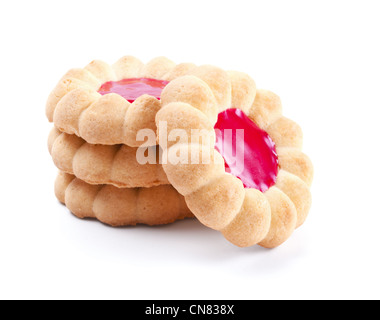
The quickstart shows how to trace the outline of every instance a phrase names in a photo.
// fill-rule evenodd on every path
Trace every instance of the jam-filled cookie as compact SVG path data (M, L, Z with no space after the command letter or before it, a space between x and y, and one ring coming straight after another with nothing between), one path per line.
M158 57L145 64L133 56L125 56L112 65L96 60L81 69L71 69L63 76L49 96L46 107L46 114L48 118L59 130L68 134L75 134L90 143L107 145L124 144L134 147L139 147L144 143L136 136L139 131L145 129L156 131L155 117L162 105L160 100L162 91L170 82L185 75L201 79L207 84L206 88L194 83L197 96L211 95L218 106L228 108L231 104L238 104L243 108L248 108L252 102L252 95L256 90L253 80L243 73L233 72L227 72L212 65L197 66L190 63L182 63L177 65L166 57Z
M256 90L255 82L247 75L239 72L213 72L207 67L199 67L191 70L187 75L172 80L164 89L161 96L162 109L157 113L156 122L159 129L165 123L165 131L170 132L181 130L189 138L196 129L203 131L202 140L181 140L173 141L161 137L159 131L159 142L167 158L163 166L169 181L185 198L188 206L195 216L205 225L213 229L221 231L228 240L237 246L245 247L257 244L269 248L276 247L288 239L295 229L303 224L308 214L311 204L310 188L313 176L313 167L310 160L302 151L302 130L295 122L283 117L281 102L278 96L267 90ZM239 132L244 134L238 140ZM171 157L177 160L171 161Z
M55 183L55 193L58 200L65 205L73 214L79 218L95 218L104 223L113 226L129 226L138 224L155 225L160 225L172 223L178 220L193 217L186 204L183 198L172 186L168 185L149 188L119 188L109 185L90 185L72 175L60 172Z
M124 144L134 147L138 147L144 142L138 140L136 136L140 129L150 129L155 131L155 115L161 107L160 101L160 95L164 87L168 84L170 79L180 76L191 69L191 64L178 65L166 58L160 57L154 59L145 65L135 57L125 56L111 66L104 62L97 60L92 62L83 69L72 69L63 76L49 96L46 107L46 114L48 118L60 131L70 134L75 134L90 143L107 145Z

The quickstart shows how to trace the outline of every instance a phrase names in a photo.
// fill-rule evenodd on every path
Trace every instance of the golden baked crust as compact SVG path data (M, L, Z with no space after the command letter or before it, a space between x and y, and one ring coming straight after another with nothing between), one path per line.
M186 76L188 77L181 80L186 82L186 96L179 93L172 97L166 95L166 101L177 102L178 99L208 113L209 117L214 116L216 121L217 112L238 105L246 111L253 102L256 92L255 82L248 75L238 72L227 72L219 68L209 65L199 66L189 63L176 64L165 57L158 57L145 64L131 56L125 56L111 66L97 59L82 69L72 69L63 76L49 96L46 106L46 114L48 118L60 131L81 137L89 143L108 145L124 144L134 147L140 147L143 142L136 139L137 132L143 129L150 129L156 132L155 118L156 114L161 108L161 101L149 95L143 95L131 104L125 99L117 94L113 93L102 96L98 91L102 84L109 81L116 81L129 78L141 78L146 77L170 81Z
M257 244L269 248L278 246L288 239L295 229L303 224L308 214L311 204L310 186L313 178L313 167L310 160L301 150L303 137L301 128L294 122L283 116L280 98L272 92L265 90L256 90L255 82L246 74L235 72L227 72L228 77L222 77L219 68L217 79L208 78L204 73L192 69L191 75L186 75L172 80L163 91L161 97L161 108L156 117L156 126L162 121L167 123L168 130L183 129L189 134L192 129L206 129L210 136L206 144L182 143L175 144L159 140L160 145L170 154L172 150L185 155L209 153L214 157L209 164L174 164L169 163L162 165L169 181L180 194L184 195L188 206L195 216L206 226L221 231L228 240L237 246L245 247ZM227 107L240 108L261 128L267 131L276 144L279 158L279 171L276 184L265 193L256 190L246 189L238 178L226 173L221 155L214 149L215 133L213 129L219 112ZM227 87L231 91L231 95L227 94Z
M137 225L135 224L158 225L168 224L182 219L194 217L187 207L183 198L173 187L168 185L149 188L119 188L109 185L91 185L86 183L72 175L60 172L55 183L55 193L57 198L61 203L65 204L72 213L79 218L95 218L104 223L115 227Z
M90 184L109 184L121 188L130 188L143 187L147 188L162 185L169 184L166 175L157 159L157 164L139 164L136 158L137 148L130 147L125 145L92 145L75 135L70 135L53 128L49 135L48 144L49 151L57 168L66 173L73 174L80 179ZM155 155L159 155L156 151L157 147L150 147Z

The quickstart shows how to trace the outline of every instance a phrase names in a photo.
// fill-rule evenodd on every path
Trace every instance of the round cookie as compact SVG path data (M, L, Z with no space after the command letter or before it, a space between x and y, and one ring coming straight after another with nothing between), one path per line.
M125 56L112 65L96 59L84 68L71 69L60 80L49 96L46 105L46 114L49 121L54 123L55 127L68 134L74 134L82 138L87 142L93 144L112 145L123 144L133 147L144 145L154 146L156 141L141 141L137 135L140 130L147 130L156 131L155 117L157 112L161 109L161 92L172 81L187 75L186 97L178 92L173 102L179 101L188 103L206 113L211 117L218 111L226 109L239 103L246 108L252 103L256 93L256 88L252 79L245 74L237 72L227 72L219 68L209 65L199 66L189 63L176 64L165 57L158 57L145 64L133 56ZM193 84L191 92L189 91L191 80ZM170 100L170 96L165 96L166 101Z
M58 200L65 205L77 218L94 218L108 225L116 227L143 224L151 226L169 224L182 219L194 217L187 207L183 197L172 187L168 185L149 188L119 188L109 185L90 185L72 175L60 172L55 183L55 193Z
M255 82L247 75L228 71L229 78L224 84L220 83L222 78L206 80L214 85L206 84L203 73L193 72L191 76L187 75L173 80L166 86L161 95L161 108L156 117L156 124L159 129L162 122L171 130L183 130L189 136L194 129L205 130L208 135L202 144L181 140L177 143L171 143L160 138L159 143L163 149L168 161L162 165L169 181L185 198L188 206L193 213L204 225L221 232L229 241L238 246L245 247L257 244L267 248L277 247L289 238L295 229L305 223L311 204L310 187L313 175L313 167L309 158L301 152L302 142L302 131L297 124L283 116L280 98L272 92L265 90L256 90ZM221 150L215 150L218 133L212 129L224 114L231 115L235 115L241 119L247 118L263 137L263 141L271 148L275 169L271 177L273 183L258 185L255 190L247 186L231 172L226 172L229 162L221 163ZM205 164L201 162L192 163L195 154L212 154L211 161ZM225 90L228 86L231 90L231 106L226 109ZM181 154L184 162L172 163L169 157L174 154ZM215 95L215 88L222 91ZM193 90L200 87L203 90ZM209 94L210 90L214 97Z
M156 186L169 184L166 175L158 158L158 146L147 148L154 158L152 163L140 164L137 160L137 155L138 149L124 145L92 145L75 135L70 135L53 128L49 136L48 143L48 148L54 162L58 169L66 173L74 175L89 184L109 184L121 188L134 188L143 187L147 188Z

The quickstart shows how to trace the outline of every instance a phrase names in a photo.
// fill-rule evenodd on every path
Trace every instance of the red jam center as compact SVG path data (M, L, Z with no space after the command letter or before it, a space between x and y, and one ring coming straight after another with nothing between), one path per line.
M170 82L161 80L145 78L133 78L131 79L126 79L119 81L113 81L107 82L102 85L98 91L102 95L112 93L116 93L123 97L131 103L132 103L139 97L145 94L150 95L158 99L160 99L162 91L166 86Z
M215 147L221 154L225 160L226 172L230 173L242 180L245 188L254 188L264 192L276 183L279 162L274 143L268 134L257 126L244 112L239 109L228 109L220 114L215 128L217 138Z

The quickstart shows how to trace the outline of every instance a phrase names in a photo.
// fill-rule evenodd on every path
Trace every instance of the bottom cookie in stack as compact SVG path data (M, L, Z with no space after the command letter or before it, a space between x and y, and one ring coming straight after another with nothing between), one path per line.
M97 219L103 223L116 227L143 224L151 226L169 224L182 219L194 217L188 208L183 197L170 185L165 185L149 188L118 188L111 185L91 185L86 183L72 175L60 172L55 183L55 193L58 200L65 205L77 218L93 218Z

